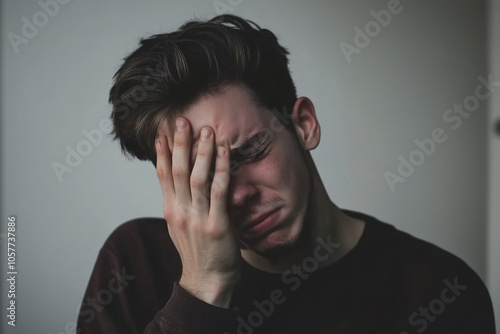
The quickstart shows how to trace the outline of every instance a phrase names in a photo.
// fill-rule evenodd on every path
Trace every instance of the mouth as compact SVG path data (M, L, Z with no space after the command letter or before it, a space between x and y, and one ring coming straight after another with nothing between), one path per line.
M259 234L273 226L278 219L280 215L280 208L275 208L277 209L272 210L260 215L252 217L251 221L244 226L242 230L243 234Z

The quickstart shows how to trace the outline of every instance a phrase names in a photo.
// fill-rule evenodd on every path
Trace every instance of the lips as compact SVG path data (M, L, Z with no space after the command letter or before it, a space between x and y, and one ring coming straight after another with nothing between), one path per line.
M265 220L274 213L279 210L279 208L275 208L277 209L274 209L265 213L255 216L253 216L250 222L244 225L243 230L246 231L250 230L253 227L259 224Z

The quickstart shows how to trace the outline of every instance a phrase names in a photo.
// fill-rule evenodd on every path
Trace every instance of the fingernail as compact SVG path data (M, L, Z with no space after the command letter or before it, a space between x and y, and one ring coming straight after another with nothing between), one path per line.
M178 131L180 131L184 129L186 125L184 121L185 120L179 119L177 119L176 122L176 126Z
M225 148L221 146L217 148L217 153L218 157L223 157L225 154Z
M203 141L207 141L210 135L210 131L206 128L203 128L201 132L201 140Z

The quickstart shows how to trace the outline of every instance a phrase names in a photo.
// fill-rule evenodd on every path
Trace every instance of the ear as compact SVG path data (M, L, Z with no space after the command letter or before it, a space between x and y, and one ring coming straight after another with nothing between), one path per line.
M318 145L320 140L321 134L320 126L316 116L314 106L311 100L306 97L300 97L295 102L292 113L292 119L297 135L299 142L304 149L308 151L315 149Z

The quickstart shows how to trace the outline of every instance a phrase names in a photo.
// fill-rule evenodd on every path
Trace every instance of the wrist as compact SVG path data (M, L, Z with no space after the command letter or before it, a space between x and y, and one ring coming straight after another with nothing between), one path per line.
M182 276L178 284L195 297L207 303L218 307L229 308L230 303L233 291L236 284L237 280L218 277L199 279L195 281L190 280Z

